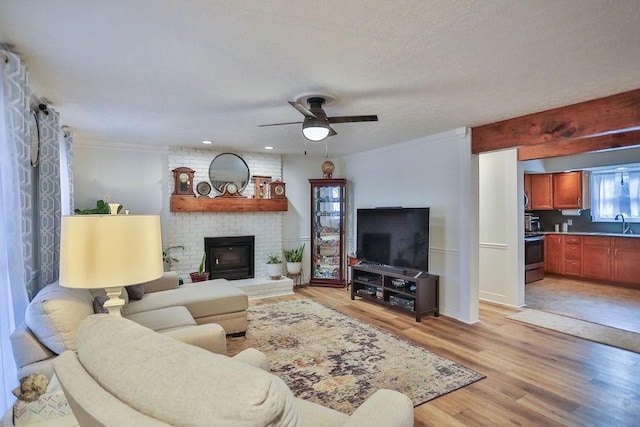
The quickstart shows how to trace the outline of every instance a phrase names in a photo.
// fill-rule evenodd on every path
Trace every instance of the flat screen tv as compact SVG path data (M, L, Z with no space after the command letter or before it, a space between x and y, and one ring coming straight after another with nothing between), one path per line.
M357 234L357 257L364 261L397 267L428 271L429 235L429 207L423 208L378 208L358 209L356 222Z

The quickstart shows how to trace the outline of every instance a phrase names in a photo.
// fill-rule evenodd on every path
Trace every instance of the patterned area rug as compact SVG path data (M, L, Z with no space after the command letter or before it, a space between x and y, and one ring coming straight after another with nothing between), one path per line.
M228 352L231 356L248 347L259 349L270 357L272 372L284 380L297 397L312 401L345 413L350 414L378 389L386 388L405 393L416 406L484 378L481 374L457 364L376 327L345 315L308 299L253 306L248 310L249 323L246 338L228 338Z
M553 330L570 335L632 351L640 354L640 334L624 330L585 321L565 316L532 309L525 309L521 311L505 317L508 319L514 320L531 325Z

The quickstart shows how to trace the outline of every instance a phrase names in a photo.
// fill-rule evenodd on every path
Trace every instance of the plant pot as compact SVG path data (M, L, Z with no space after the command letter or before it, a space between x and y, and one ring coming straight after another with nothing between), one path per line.
M266 264L267 271L267 275L272 279L275 280L280 279L280 278L282 274L282 263L277 263L279 264Z
M294 275L300 274L302 267L302 262L287 262L286 264L288 273Z
M209 272L200 273L195 272L191 273L190 272L191 281L194 282L198 282L205 281L209 280Z

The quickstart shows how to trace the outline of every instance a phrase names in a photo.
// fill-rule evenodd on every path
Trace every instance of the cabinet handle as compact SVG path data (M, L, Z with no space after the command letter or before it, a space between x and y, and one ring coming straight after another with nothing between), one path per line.
M577 199L577 203L578 207L582 207L581 204L581 199L579 196Z

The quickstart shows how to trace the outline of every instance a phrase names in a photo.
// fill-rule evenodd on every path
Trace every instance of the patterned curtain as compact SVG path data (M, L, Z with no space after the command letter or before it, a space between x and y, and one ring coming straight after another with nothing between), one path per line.
M0 291L0 368L2 372L0 376L0 414L4 413L11 405L14 399L10 392L17 384L16 369L9 338L16 325L22 322L28 301L26 282L32 277L25 261L25 255L28 251L29 241L23 237L30 229L24 228L30 224L25 219L29 215L32 200L29 189L31 173L28 157L27 131L28 97L25 89L27 79L26 70L19 57L11 52L0 50L0 213Z
M59 121L59 114L50 108L45 111L39 111L38 118L40 137L40 160L38 166L38 215L37 219L39 230L39 253L40 275L36 291L58 279L61 206L60 144L61 132Z

